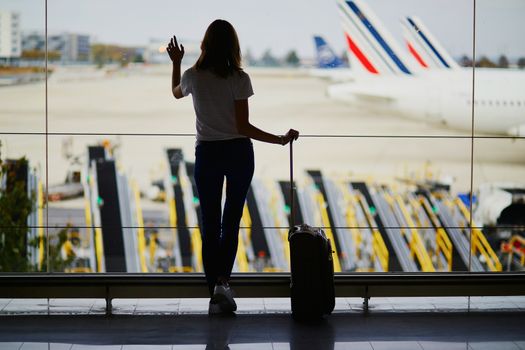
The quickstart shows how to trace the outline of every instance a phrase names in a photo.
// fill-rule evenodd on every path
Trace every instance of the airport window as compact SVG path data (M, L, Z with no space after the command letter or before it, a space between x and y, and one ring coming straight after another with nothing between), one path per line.
M496 45L489 42L496 39L478 36L479 45L473 45L473 29L463 19L473 17L473 6L441 7L438 0L419 4L400 0L395 9L376 0L364 9L340 9L344 27L317 3L315 13L303 8L304 16L326 28L323 39L289 13L274 15L303 32L291 32L285 28L261 35L262 20L227 9L206 14L230 18L240 37L244 71L249 74L255 94L249 100L252 123L280 136L290 127L302 132L294 147L296 191L290 196L288 147L253 141L257 166L242 212L235 272L289 272L288 228L291 221L321 227L333 244L335 272L377 272L524 271L523 251L514 247L524 243L522 200L525 141L523 116L505 106L522 106L523 100L509 100L515 91L525 91L521 78L497 59L505 54L510 68L518 65L519 52L512 51L521 38L497 31ZM146 18L140 31L131 17L116 19L117 8L112 3L105 14L92 7L90 21L75 23L75 2L62 4L46 28L31 28L29 18L44 18L45 10L12 5L12 28L20 28L2 42L12 43L12 57L2 58L0 106L0 157L5 181L0 186L0 199L7 194L25 199L24 217L14 208L0 216L2 231L25 236L24 245L12 249L24 252L10 272L202 272L201 203L195 181L195 117L191 96L175 101L169 88L172 65L165 48L174 25L161 19L165 10L133 2L128 11L138 16L146 10L158 15L158 23ZM184 23L176 34L186 49L182 64L182 73L197 61L207 20L185 21L197 10L191 5L179 8ZM271 13L267 3L252 3L253 13ZM499 25L505 17L505 6L495 5ZM118 23L127 30L117 33L105 23ZM369 17L377 33L358 20ZM422 17L409 21L405 17L419 10ZM442 29L442 22L452 22L450 33ZM480 18L491 12L480 4ZM13 189L20 182L27 195ZM421 27L433 32L422 38ZM494 92L493 79L498 81L498 96ZM405 48L408 39L413 50Z

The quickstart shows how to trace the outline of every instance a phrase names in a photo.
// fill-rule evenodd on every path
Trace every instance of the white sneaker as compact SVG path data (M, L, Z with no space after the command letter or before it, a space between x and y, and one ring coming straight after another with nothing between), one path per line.
M237 310L237 306L234 297L234 293L228 284L219 284L215 285L213 298L220 306L224 312L232 312Z

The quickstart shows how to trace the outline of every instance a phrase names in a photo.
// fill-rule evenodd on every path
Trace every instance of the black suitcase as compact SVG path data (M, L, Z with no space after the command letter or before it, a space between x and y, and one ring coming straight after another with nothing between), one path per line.
M322 229L311 227L305 224L293 226L294 217L293 172L293 140L290 144L290 167L291 209L290 218L291 226L288 237L290 248L291 288L291 303L292 315L294 319L302 320L317 319L329 314L333 311L335 304L334 273L331 244Z

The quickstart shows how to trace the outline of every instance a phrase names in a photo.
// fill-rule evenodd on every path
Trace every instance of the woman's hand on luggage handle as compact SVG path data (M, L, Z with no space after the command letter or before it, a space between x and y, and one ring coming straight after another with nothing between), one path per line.
M286 145L287 144L291 141L293 140L297 140L299 136L299 132L297 130L291 129L285 134L287 135L282 136L282 145Z

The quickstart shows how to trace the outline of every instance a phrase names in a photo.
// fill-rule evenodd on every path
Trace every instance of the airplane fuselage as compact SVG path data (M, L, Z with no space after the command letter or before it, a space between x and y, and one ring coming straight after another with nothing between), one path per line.
M525 136L525 72L500 69L476 69L473 83L473 70L465 68L456 70L437 70L420 72L416 75L370 76L356 77L356 82L334 85L328 89L329 96L375 112L397 115L402 117L444 124L452 128L462 130L472 130L472 111L474 111L474 130L479 133L502 134L517 136Z

